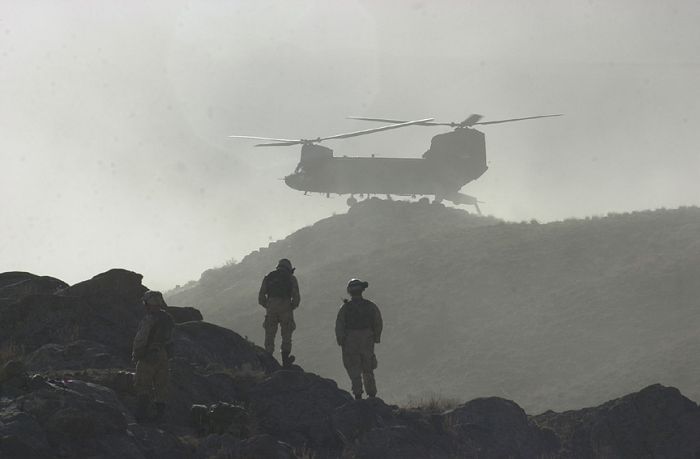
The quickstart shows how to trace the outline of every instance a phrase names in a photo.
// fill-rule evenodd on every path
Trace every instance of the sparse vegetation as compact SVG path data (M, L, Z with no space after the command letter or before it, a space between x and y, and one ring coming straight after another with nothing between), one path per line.
M401 405L405 408L430 412L439 413L456 408L458 406L463 402L455 398L445 396L441 394L431 393L425 393L421 395L408 396L407 401Z

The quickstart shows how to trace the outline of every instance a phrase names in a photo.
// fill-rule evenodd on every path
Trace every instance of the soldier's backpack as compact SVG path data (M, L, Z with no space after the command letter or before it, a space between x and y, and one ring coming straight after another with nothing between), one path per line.
M171 316L164 310L157 311L157 320L155 326L152 328L148 338L148 344L147 349L152 344L164 345L169 357L172 353L172 337L175 325L175 324Z
M276 269L268 274L266 277L266 284L268 297L283 298L291 298L293 289L292 274L285 270L281 269Z
M349 301L346 305L345 325L347 329L355 330L372 329L374 322L374 304L367 300L363 299L361 300Z

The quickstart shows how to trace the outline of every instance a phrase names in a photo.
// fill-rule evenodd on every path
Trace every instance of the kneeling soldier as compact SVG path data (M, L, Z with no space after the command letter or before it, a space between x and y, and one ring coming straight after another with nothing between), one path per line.
M375 397L377 392L373 369L377 369L377 361L374 351L374 345L380 341L383 325L381 314L378 307L372 302L363 298L363 291L368 287L368 283L353 278L348 284L347 291L351 295L351 300L345 300L338 313L336 323L336 336L338 344L342 347L342 353L343 363L351 380L353 394L357 400L362 399L363 387L369 397Z

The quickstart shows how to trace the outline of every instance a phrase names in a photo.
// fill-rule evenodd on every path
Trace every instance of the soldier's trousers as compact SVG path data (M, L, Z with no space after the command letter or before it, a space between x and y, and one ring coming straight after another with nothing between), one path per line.
M265 348L268 353L273 353L275 346L275 339L277 334L278 328L281 328L281 339L282 337L281 350L284 353L290 353L292 348L292 335L296 327L294 320L293 311L288 302L277 305L274 298L269 301L263 326L265 330Z
M372 330L348 330L342 349L343 364L346 369L351 381L353 395L361 395L363 392L363 382L364 384L364 389L369 396L375 396L377 392L374 371L377 367L377 360L374 351L374 336Z
M134 385L138 396L148 396L158 403L165 403L167 399L169 375L168 361L167 352L162 348L150 352L142 359L137 362Z

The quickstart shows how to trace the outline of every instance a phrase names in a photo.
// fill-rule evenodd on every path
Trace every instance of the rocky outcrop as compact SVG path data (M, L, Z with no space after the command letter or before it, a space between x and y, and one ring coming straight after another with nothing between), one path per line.
M69 286L66 283L54 278L46 276L37 276L30 273L22 272L8 272L0 274L0 299L15 299L30 295L41 294L52 294Z
M136 423L132 414L135 408L134 369L128 352L137 321L144 312L139 299L145 289L138 274L114 269L75 286L26 294L19 291L0 305L0 343L12 359L0 367L0 458L27 458L99 457L104 458L257 458L458 458L692 458L700 456L700 408L675 389L656 385L594 408L530 417L514 402L500 398L477 398L445 412L418 408L409 409L391 405L378 398L357 401L333 381L295 367L282 369L264 350L232 331L200 320L183 320L175 329L169 401L164 419L157 423Z
M347 392L339 390L335 382L303 371L277 371L250 390L249 401L252 413L261 429L289 443L300 447L305 446L321 449L341 449L339 439L332 427L332 413L338 407L351 401L352 397Z
M546 427L555 432L562 444L559 457L594 458L603 457L622 458L695 458L700 456L700 411L695 403L683 396L677 389L658 385L653 385L638 392L604 404L598 407L560 413L548 412L533 418L538 425Z

